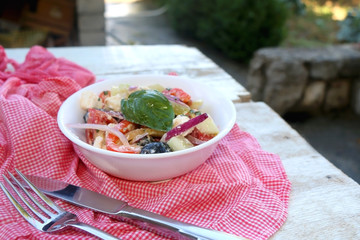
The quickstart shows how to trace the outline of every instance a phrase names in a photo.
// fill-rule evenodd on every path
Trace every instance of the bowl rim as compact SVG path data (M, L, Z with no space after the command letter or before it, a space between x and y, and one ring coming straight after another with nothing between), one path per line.
M185 155L208 147L209 146L218 142L230 132L234 125L236 120L236 112L235 107L232 101L222 93L216 89L212 88L211 87L212 91L219 92L219 95L222 96L223 100L227 102L231 109L229 121L225 125L225 126L215 137L204 143L187 149L171 152L155 154L133 154L110 151L109 150L97 148L87 143L82 140L73 132L69 129L62 120L64 115L64 109L66 105L77 94L81 94L79 93L87 90L90 86L92 87L103 84L108 80L104 80L99 82L96 82L81 89L77 91L67 98L62 104L58 112L57 119L58 125L61 131L70 141L79 146L89 151L113 157L123 158L140 159L159 159L163 158L163 159L181 155ZM126 80L130 81L134 79L154 77L160 78L164 78L182 80L187 81L192 80L188 77L179 76L163 75L158 75L141 74L137 75L133 75L119 76L117 80L126 82ZM209 86L200 82L197 82L194 84L203 86L206 88L210 88Z

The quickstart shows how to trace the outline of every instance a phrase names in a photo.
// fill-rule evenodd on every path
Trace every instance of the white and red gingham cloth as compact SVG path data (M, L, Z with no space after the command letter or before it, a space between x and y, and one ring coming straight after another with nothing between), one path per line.
M0 174L6 174L7 169L13 173L15 167L25 173L58 179L102 193L111 197L127 201L130 205L185 222L208 228L226 232L256 240L266 239L276 232L286 220L290 190L290 183L278 156L262 150L255 138L235 125L231 131L221 142L210 158L194 171L169 181L157 183L127 181L107 175L95 167L75 150L71 143L59 130L56 120L56 114L62 102L73 93L83 87L94 82L95 78L91 72L63 58L56 58L44 48L37 46L30 49L24 62L20 64L7 58L5 51L0 45ZM0 190L0 239L94 239L94 237L70 228L54 234L42 233L31 226L21 217ZM62 207L76 214L81 221L92 225L124 239L165 239L161 237L128 224L114 220L102 214L72 205L60 200L54 200Z

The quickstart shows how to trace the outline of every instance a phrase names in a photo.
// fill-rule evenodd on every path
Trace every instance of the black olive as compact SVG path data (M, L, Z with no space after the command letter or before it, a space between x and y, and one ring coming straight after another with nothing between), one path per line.
M144 137L137 142L137 145L141 146L145 146L145 145L155 141L153 139L151 136L146 136Z
M84 114L83 119L86 124L88 121L89 114L88 111Z
M146 144L142 149L140 153L141 154L151 154L160 153L171 152L171 150L167 143L161 142L153 142Z

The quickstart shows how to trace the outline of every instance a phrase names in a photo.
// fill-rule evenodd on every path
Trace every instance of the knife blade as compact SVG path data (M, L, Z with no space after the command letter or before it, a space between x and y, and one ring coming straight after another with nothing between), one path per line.
M136 226L142 229L147 230L168 238L185 240L189 239L208 240L246 240L245 238L222 232L197 226L195 225L182 222L151 212L137 208L131 207L127 202L109 197L96 192L57 180L33 175L26 175L27 178L41 191L47 195L64 200L73 204L106 214L111 217L128 223Z

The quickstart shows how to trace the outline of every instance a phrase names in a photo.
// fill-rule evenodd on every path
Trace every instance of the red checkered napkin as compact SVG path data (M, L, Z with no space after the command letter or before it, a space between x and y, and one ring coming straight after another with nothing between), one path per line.
M4 49L0 48L0 149L1 173L5 174L7 169L13 173L15 167L28 174L43 176L61 180L96 191L115 198L127 201L130 205L160 214L175 219L200 226L230 233L252 239L266 239L276 232L286 219L290 190L290 183L278 156L262 150L255 138L235 125L231 131L221 142L210 158L195 170L180 177L168 181L157 183L127 181L107 175L95 167L77 151L59 130L56 121L56 114L62 101L71 94L94 81L94 77L89 71L63 59L57 59L46 50L40 47L35 47L30 50L24 63L19 64L7 58ZM91 236L73 229L67 229L59 233L49 234L40 232L28 224L17 212L1 191L0 193L0 239L96 239ZM61 200L54 200L61 206L77 215L79 220L92 225L124 239L165 239L154 234L112 219L102 214L71 205ZM16 70L7 73L6 67L10 62Z

